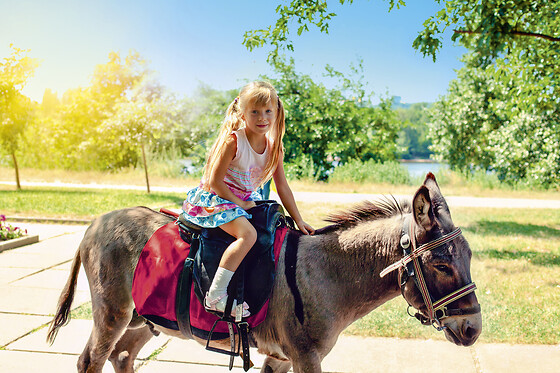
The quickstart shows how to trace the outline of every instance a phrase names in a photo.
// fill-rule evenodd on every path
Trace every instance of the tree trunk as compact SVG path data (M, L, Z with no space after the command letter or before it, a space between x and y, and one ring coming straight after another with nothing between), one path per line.
M11 154L14 166L16 179L16 186L17 190L21 190L21 186L20 182L19 171L17 160L15 153L16 152L12 152L12 154Z
M150 189L148 171L146 159L144 143L142 141L141 146L143 163L145 174L146 183L147 187L147 191L148 195L150 193Z

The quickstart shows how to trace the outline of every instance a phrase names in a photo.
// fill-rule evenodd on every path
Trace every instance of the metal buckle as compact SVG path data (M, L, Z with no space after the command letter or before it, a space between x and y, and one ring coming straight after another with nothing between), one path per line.
M434 315L436 319L441 319L449 317L449 315L447 312L447 307L445 307L435 310Z

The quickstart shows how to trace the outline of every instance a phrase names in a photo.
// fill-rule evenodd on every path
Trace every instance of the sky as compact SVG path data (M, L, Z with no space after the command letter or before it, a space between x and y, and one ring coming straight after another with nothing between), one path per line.
M61 95L68 89L88 86L96 65L107 63L110 51L119 52L123 57L134 49L144 58L160 83L175 93L192 97L201 83L220 90L238 89L247 82L272 72L266 60L270 49L266 47L249 52L242 44L244 31L264 28L276 21L276 6L287 0L222 1L158 0L0 0L0 61L11 55L10 43L19 48L29 50L28 55L38 59L40 64L22 92L40 103L46 87ZM444 46L435 63L412 48L412 43L426 19L439 9L434 0L408 0L406 7L388 12L388 2L380 0L355 0L352 4L340 5L338 1L330 0L329 6L337 15L330 23L329 35L313 30L298 37L294 29L290 35L296 52L287 52L286 56L294 59L297 71L329 86L333 82L324 76L326 64L345 74L351 65L363 60L366 89L378 96L399 96L404 103L433 102L446 93L447 87L462 64L459 60L465 49L452 43L448 32L444 37Z

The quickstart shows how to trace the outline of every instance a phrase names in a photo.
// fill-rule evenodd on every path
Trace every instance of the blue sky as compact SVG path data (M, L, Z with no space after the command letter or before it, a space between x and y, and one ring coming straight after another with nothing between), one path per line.
M125 56L131 49L139 52L147 61L161 83L178 94L192 95L201 82L217 89L232 89L241 87L246 81L271 72L266 60L268 48L250 52L241 44L245 30L264 28L275 21L275 7L280 1L266 1L116 0L0 0L0 60L9 55L11 42L17 47L30 50L29 55L38 58L41 64L23 92L39 102L46 87L50 88L61 95L67 89L88 85L95 66L107 62L110 51L117 51ZM296 51L286 55L295 59L296 70L328 85L329 81L323 76L325 64L329 64L339 71L346 72L351 64L363 59L364 71L368 89L378 95L387 94L401 96L403 102L432 102L445 93L449 82L461 66L459 58L466 50L451 43L449 33L445 36L444 47L435 63L414 50L411 45L425 19L437 11L437 3L427 0L409 0L406 7L388 12L388 2L380 0L355 0L353 4L341 6L337 1L330 1L333 11L338 14L331 22L329 35L314 30L299 37L295 32L291 35Z

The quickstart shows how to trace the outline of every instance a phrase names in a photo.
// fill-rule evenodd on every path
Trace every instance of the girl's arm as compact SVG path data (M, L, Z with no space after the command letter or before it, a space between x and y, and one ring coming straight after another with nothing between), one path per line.
M287 182L283 165L283 153L279 158L278 164L273 176L277 191L282 203L301 231L305 234L312 234L316 231L311 226L304 222L298 209L292 192Z
M208 184L213 191L220 197L232 202L236 204L245 210L247 210L256 205L254 201L244 201L238 197L229 189L224 181L227 170L231 162L235 157L237 150L237 143L235 135L232 134L226 141L224 150L217 160L214 167L211 171L208 182Z

